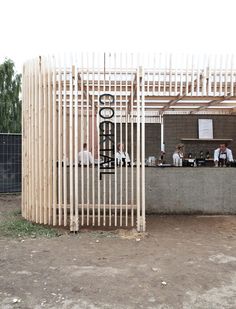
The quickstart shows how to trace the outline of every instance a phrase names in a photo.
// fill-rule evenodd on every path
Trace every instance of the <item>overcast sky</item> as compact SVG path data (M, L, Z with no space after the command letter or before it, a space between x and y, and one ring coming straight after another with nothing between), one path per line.
M19 72L24 61L40 54L47 54L70 52L92 51L143 52L163 52L205 54L236 54L236 0L230 0L147 0L141 1L133 0L10 0L0 0L0 32L0 62L6 57L11 58L16 64Z

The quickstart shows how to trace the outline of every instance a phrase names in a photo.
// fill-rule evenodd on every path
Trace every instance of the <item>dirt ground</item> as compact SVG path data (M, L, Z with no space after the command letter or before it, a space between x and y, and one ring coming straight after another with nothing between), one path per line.
M108 308L117 308L173 309L184 308L213 309L236 308L236 216L149 216L147 220L148 233L141 237L134 231L117 230L113 232L107 231L84 230L76 235L65 233L61 237L45 238L8 238L0 235L0 308L79 308L83 309ZM20 209L20 196L0 196L0 221L6 212Z

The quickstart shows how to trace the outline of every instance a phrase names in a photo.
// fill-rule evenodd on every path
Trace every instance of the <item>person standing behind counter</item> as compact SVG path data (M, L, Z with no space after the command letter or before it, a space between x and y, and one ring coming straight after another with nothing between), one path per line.
M173 165L176 166L183 166L184 149L184 144L178 144L176 147L176 149L174 153L173 154Z
M222 143L214 152L214 159L215 165L216 167L220 166L224 166L229 165L230 162L233 162L233 158L232 151L228 148L226 143Z
M80 165L86 166L92 164L94 161L92 154L87 149L87 143L84 143L83 146L83 150L80 151L78 155L78 160Z
M127 162L127 165L130 166L130 161L131 163L129 155L127 152L124 152L124 144L118 144L117 147L117 151L115 156L117 165L120 166L125 166Z

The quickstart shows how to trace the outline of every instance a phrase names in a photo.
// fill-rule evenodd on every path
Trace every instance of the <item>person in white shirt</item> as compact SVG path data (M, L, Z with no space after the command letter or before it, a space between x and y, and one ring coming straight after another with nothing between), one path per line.
M79 152L78 157L78 161L80 165L84 165L86 166L92 164L94 161L92 154L87 149L87 143L84 143L83 146L83 150Z
M129 155L128 153L124 151L124 144L118 144L117 147L117 151L115 156L116 160L118 166L125 166L127 164L129 167L131 162L130 159Z
M226 143L222 143L214 152L214 158L215 166L225 166L229 164L231 162L233 162L233 158L232 151L228 148Z
M182 144L178 144L176 147L176 149L174 153L173 154L173 165L176 166L183 166L184 149L184 145Z

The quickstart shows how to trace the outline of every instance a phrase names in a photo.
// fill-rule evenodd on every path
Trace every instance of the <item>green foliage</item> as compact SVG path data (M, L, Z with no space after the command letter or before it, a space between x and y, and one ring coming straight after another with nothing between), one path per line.
M13 61L7 58L0 66L0 133L21 133L21 99L20 101L19 96L21 89L21 74L15 74L15 66Z
M1 220L0 225L0 236L11 237L15 238L22 237L34 237L32 238L41 237L46 237L48 238L60 236L60 232L56 229L41 225L32 223L22 218L19 211L15 211L7 214L3 220Z

